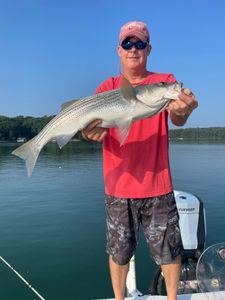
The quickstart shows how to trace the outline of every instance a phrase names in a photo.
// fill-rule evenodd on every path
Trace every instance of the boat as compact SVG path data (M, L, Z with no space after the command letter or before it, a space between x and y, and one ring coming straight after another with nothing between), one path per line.
M25 143L27 141L26 137L20 137L19 138L18 137L16 141L18 142L16 143Z
M225 300L225 243L213 245L205 249L206 231L206 220L205 209L203 203L199 197L189 193L181 191L175 191L175 198L179 215L179 222L181 233L183 247L181 255L181 274L178 286L178 300ZM160 268L158 267L151 281L150 291L148 295L143 295L138 289L136 285L135 256L133 256L130 262L129 270L126 283L126 300L167 300L164 278ZM215 262L215 256L220 253L217 264ZM94 299L97 300L114 300L112 299Z
M225 292L223 291L219 291L221 292L202 293L194 294L190 294L178 295L178 300L224 300L225 298ZM145 295L147 296L142 296L126 297L125 300L167 300L167 297L165 296L161 296ZM116 300L113 298L109 299L97 299L100 300Z

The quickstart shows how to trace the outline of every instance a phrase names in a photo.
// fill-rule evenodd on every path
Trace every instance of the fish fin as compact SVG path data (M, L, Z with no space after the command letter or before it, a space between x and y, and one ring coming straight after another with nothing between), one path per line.
M118 126L117 130L117 134L120 144L120 146L122 146L129 133L132 122L132 117L127 118L122 120L121 119L118 125L116 126Z
M17 156L24 160L25 160L27 171L28 177L30 177L31 176L35 165L41 149L38 148L34 140L35 139L32 139L21 146L15 149L12 153L12 154Z
M70 140L75 134L77 131L75 133L64 135L62 135L55 137L55 139L60 149L62 149Z
M163 86L163 83L158 83L154 84L149 84L139 85L135 87L134 88L135 92L137 95L137 100L141 102L144 105L148 107L153 105L151 101L149 103L149 98L151 98L152 96L153 99L158 97L155 91L152 87L157 86Z
M68 101L62 104L61 106L61 110L64 110L65 109L77 101L79 99L74 99L69 101Z
M128 80L124 77L122 77L121 80L120 86L121 92L124 98L129 101L134 102L136 102L137 99L135 89Z

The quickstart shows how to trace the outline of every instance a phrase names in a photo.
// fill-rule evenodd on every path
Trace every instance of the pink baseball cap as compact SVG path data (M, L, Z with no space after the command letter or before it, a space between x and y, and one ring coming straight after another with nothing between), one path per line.
M122 26L120 31L119 40L120 44L128 37L134 36L139 38L140 40L144 42L147 41L149 42L150 41L150 37L148 29L146 24L142 22L134 21L130 22L129 22Z

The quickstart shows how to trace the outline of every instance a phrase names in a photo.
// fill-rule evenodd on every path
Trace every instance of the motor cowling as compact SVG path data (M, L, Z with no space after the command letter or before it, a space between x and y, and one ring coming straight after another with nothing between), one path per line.
M204 249L206 236L206 225L205 210L203 206L203 202L196 196L192 194L186 192L180 191L174 191L176 203L179 215L179 224L181 232L182 241L183 247L182 255L181 255L183 259L190 258L194 259L195 258L199 258Z

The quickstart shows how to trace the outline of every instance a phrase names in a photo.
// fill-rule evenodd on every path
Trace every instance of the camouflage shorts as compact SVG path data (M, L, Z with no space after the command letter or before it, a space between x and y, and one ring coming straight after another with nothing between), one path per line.
M107 252L117 264L122 265L127 264L133 255L138 242L138 235L139 225L142 225L144 234L152 255L157 264L168 264L172 262L176 256L180 254L182 244L178 221L179 219L173 192L157 197L138 199L128 199L115 197L106 195L105 203L106 205L107 231Z

